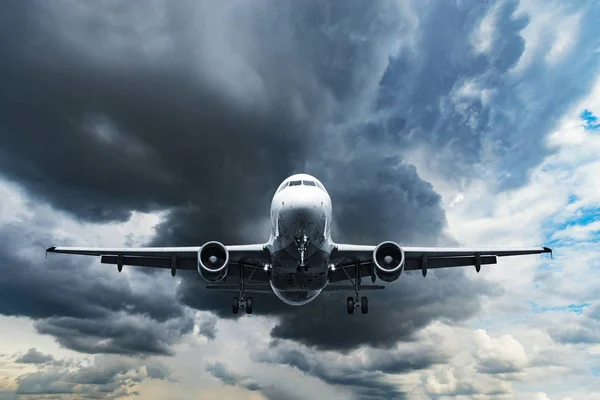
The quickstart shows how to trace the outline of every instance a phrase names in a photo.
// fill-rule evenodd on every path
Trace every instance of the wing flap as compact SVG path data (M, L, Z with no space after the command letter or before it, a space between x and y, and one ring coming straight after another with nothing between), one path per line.
M471 257L445 257L427 258L427 268L430 269L465 266L476 266L476 256ZM405 263L405 270L421 270L422 268L421 259L407 259ZM480 256L481 264L497 264L497 256Z
M168 269L172 268L171 262L172 262L171 258L155 257L127 256L122 256L122 265L127 266L134 266L151 267ZM197 266L196 260L186 259L177 259L177 269L186 270L196 270ZM101 258L101 263L108 264L117 265L119 261L119 256L109 255L103 255Z

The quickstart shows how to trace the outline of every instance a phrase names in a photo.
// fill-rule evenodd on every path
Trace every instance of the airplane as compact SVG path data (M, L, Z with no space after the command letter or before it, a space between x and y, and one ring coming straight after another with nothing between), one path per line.
M452 267L474 266L478 274L482 265L497 264L497 257L549 253L553 250L547 247L513 248L463 248L407 247L392 241L385 241L376 245L339 244L331 238L332 202L327 190L319 180L309 174L295 174L285 179L275 191L270 208L270 237L266 243L239 245L225 245L217 241L209 241L201 246L183 247L100 248L74 247L47 247L46 252L96 256L101 256L101 263L116 265L120 273L124 265L170 269L173 277L178 270L196 270L207 283L206 289L239 292L238 296L233 297L232 312L237 315L241 306L250 315L253 311L253 300L247 293L273 293L282 301L293 306L306 305L323 292L342 291L354 291L354 296L347 297L346 306L349 315L359 308L363 314L368 314L368 297L359 295L361 291L385 289L385 285L374 285L378 278L387 283L395 282L404 271L420 270L425 277L429 269ZM362 278L370 278L373 285L362 285ZM237 283L226 283L231 277L237 277ZM346 280L351 284L338 284Z

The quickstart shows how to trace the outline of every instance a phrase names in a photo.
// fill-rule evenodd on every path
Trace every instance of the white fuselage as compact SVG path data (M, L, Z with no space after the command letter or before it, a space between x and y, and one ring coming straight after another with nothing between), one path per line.
M328 261L333 247L331 236L332 207L330 196L320 182L310 175L298 174L290 177L282 182L272 199L270 215L271 223L271 234L267 246L271 254L272 262L270 283L275 294L283 301L292 305L303 305L314 299L327 284Z

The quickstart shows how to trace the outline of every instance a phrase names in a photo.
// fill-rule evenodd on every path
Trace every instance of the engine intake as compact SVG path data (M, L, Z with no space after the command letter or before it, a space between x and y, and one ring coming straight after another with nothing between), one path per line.
M204 244L200 249L198 253L198 270L201 276L207 281L212 283L221 281L227 275L228 269L229 253L226 247L221 242L212 241Z
M375 266L375 274L381 279L386 282L392 282L399 278L404 268L405 258L404 252L399 245L390 241L383 242L377 246L373 252L373 258Z

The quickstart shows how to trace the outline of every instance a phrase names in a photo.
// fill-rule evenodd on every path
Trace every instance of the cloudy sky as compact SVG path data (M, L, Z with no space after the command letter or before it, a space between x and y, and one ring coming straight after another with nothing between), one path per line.
M600 59L600 7L596 1L489 0L418 1L402 0L348 1L101 1L56 0L10 2L0 16L0 399L70 398L231 399L600 399L600 247ZM303 308L289 307L270 295L255 296L255 315L232 317L230 293L206 293L197 273L127 269L120 273L94 259L43 254L47 245L115 246L200 245L209 239L238 244L266 241L268 208L273 191L287 175L307 171L322 180L333 196L334 240L370 245L389 239L408 245L552 246L556 256L506 258L477 274L472 268L405 274L383 292L370 296L370 314L347 316L342 295L324 295Z

